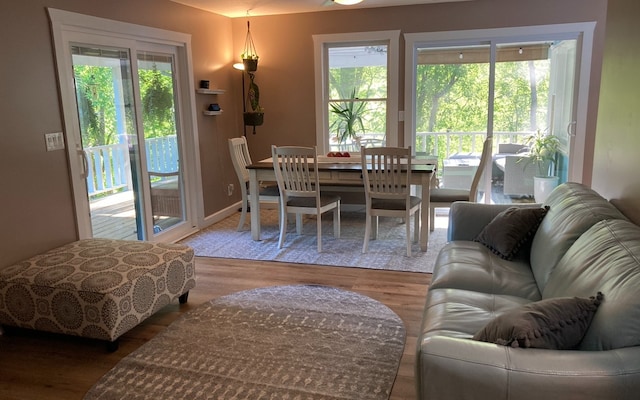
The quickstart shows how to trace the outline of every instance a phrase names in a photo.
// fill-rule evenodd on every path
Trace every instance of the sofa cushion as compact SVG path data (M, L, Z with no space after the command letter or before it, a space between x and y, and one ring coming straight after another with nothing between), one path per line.
M532 237L534 235L544 216L548 210L548 207L526 208L511 207L497 215L482 231L474 240L484 245L497 255L506 260L511 260Z
M518 308L531 302L529 300L516 296L502 295L455 289L430 289L428 293L422 329L421 336L442 335L459 338L469 339L489 321L498 316L510 310Z
M480 243L468 241L454 241L446 244L439 252L430 286L430 290L441 288L460 289L500 295L510 295L528 299L530 301L536 301L542 298L527 259L518 258L513 260L503 260Z
M550 208L537 230L531 246L530 261L532 270L541 292L545 289L549 275L566 252L577 239L594 224L600 220L613 219L626 219L622 213L597 193L581 184L569 182L556 187L545 202Z
M530 303L516 309L511 310L494 319L474 335L472 339L514 347L554 349L558 350L573 350L581 342L602 299L602 294L598 292L599 295L588 298L553 298Z
M640 345L640 278L640 227L628 221L620 220L600 221L581 236L568 251L551 274L543 294L544 298L564 296L584 296L599 290L607 297L600 307L580 346L583 350L606 350Z

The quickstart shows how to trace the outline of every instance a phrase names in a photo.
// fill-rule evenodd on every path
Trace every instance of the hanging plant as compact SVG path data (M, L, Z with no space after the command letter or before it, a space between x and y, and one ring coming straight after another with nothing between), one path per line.
M250 72L255 72L257 69L258 59L259 57L252 39L250 31L250 23L251 22L247 21L247 34L243 51L241 55L245 71Z
M245 125L254 126L259 126L263 124L264 120L264 111L259 102L260 98L260 93L258 85L254 82L255 75L250 72L248 73L250 80L250 82L248 90L247 101L249 104L251 111L245 112L243 116ZM254 131L255 134L255 128Z

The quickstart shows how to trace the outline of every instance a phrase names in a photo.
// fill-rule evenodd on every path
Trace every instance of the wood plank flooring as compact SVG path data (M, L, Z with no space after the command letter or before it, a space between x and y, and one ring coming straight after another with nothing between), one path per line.
M415 400L414 375L415 347L427 290L431 279L431 274L400 272L256 261L208 258L196 258L197 286L190 293L188 303L181 306L176 301L121 337L119 351L107 354L104 342L61 335L57 335L18 329L8 329L0 338L0 399L11 400L66 400L81 399L93 384L122 358L152 338L183 313L211 299L243 290L267 286L293 284L319 284L332 286L361 293L384 303L401 317L405 325L407 336L404 352L390 399L397 400Z

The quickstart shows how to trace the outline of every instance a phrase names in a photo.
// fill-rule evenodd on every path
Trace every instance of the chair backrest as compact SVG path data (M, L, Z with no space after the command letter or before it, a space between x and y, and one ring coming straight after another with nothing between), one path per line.
M485 139L479 165L474 175L470 189L469 196L469 201L476 202L477 200L478 187L487 164L492 155L492 138Z
M279 188L285 202L290 197L319 197L318 186L319 182L317 164L317 147L284 146L278 147L272 144L272 156L275 173Z
M232 162L240 183L245 183L249 181L249 172L246 167L252 163L248 149L246 138L244 136L237 138L230 138L228 141L231 158Z
M361 159L365 190L367 197L386 199L408 199L410 192L411 168L411 147L407 148L389 147L377 147L371 148L361 147Z

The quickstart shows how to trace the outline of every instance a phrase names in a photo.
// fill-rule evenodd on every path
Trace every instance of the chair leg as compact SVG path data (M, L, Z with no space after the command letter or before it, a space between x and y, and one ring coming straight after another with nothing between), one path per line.
M302 235L303 227L303 214L301 213L297 213L296 216L296 231L298 235Z
M372 216L373 220L372 218L371 240L376 240L378 235L378 226L379 218L376 214L376 216Z
M430 231L433 232L435 228L435 207L431 206L429 211L430 213Z
M411 229L410 218L405 218L406 238L406 243L407 257L411 257L411 250L412 245L411 234Z
M241 231L243 228L245 223L248 205L248 199L244 196L243 195L241 215L237 229L237 231Z
M334 237L336 238L340 238L341 234L340 210L340 204L339 201L337 206L334 210L333 220L334 230Z
M414 240L415 242L419 242L420 238L420 234L421 212L422 212L420 207L414 214Z
M281 207L280 212L280 233L279 244L279 248L282 248L283 246L286 234L287 224L287 213L285 207Z
M375 217L371 216L369 212L367 210L366 216L365 229L364 240L363 244L362 253L366 253L368 251L368 247L371 229L371 219Z
M321 219L321 215L322 215L319 211L316 216L317 226L317 250L319 254L322 250L322 234L321 223L322 225Z

